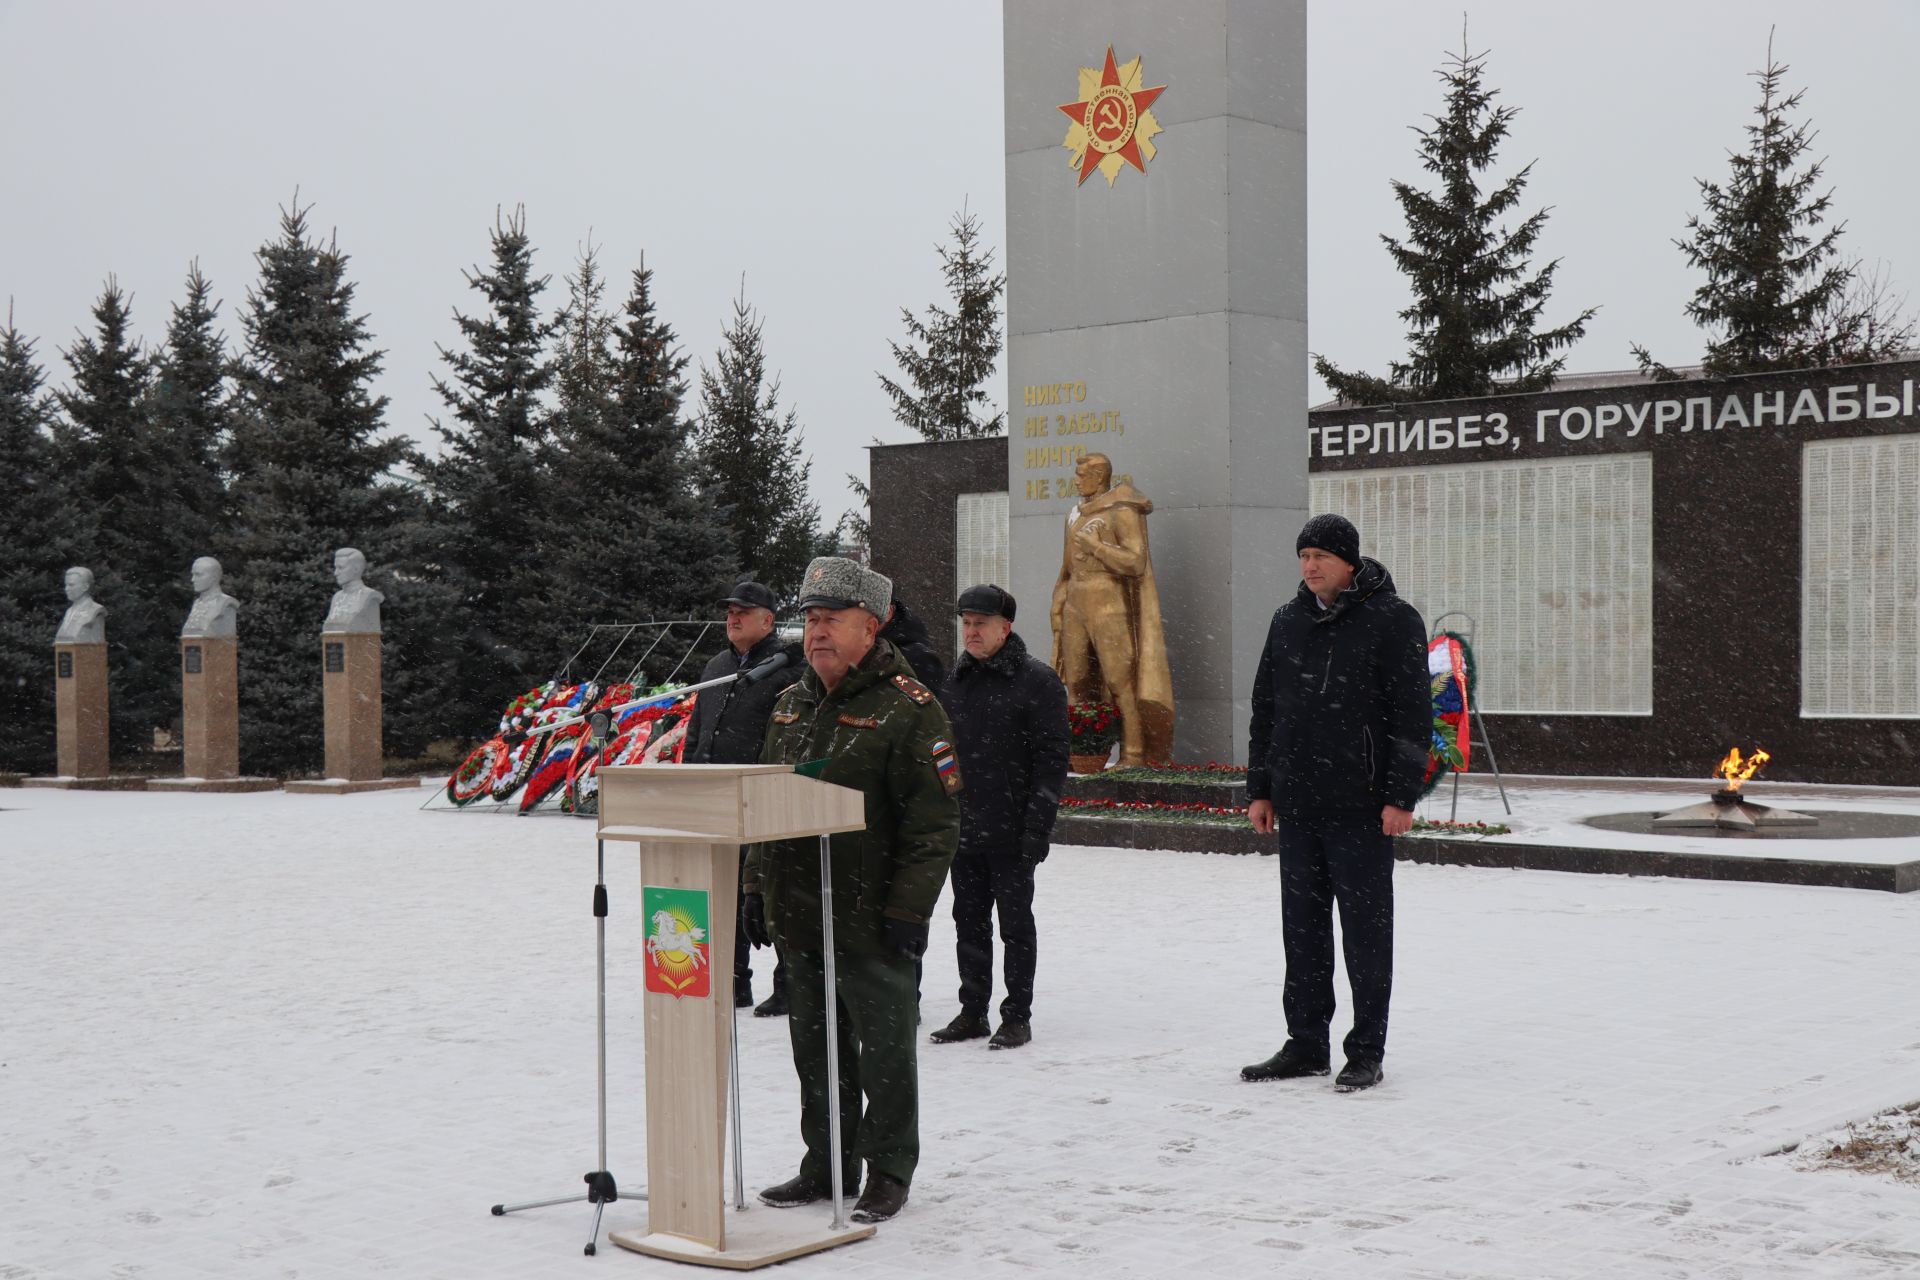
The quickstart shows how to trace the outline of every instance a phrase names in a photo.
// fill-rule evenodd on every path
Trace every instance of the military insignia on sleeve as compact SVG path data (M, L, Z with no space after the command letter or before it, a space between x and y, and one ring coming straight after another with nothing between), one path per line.
M893 684L917 704L924 705L932 701L935 695L921 683L906 674L897 674L892 677Z
M930 754L934 767L946 794L951 795L962 789L962 781L953 746L944 740L935 740L930 747Z
M799 719L798 713L792 712L774 712L771 717L772 722L781 725L791 724Z
M881 723L877 718L856 716L846 713L841 713L838 718L838 723L852 727L866 729L877 729L881 727Z

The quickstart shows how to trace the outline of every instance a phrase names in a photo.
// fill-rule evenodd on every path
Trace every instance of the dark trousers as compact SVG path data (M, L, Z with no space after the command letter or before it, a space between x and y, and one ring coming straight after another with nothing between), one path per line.
M733 968L735 991L751 989L751 945L747 937L744 912L744 895L741 894L739 912L737 916ZM784 966L777 953L770 994L779 994L784 980ZM740 858L740 869L743 876L746 855L743 847Z
M1393 841L1383 834L1377 812L1282 819L1278 823L1284 947L1286 966L1283 1002L1289 1038L1308 1051L1328 1052L1331 1020L1336 1010L1332 910L1338 902L1344 958L1352 991L1354 1022L1343 1046L1348 1057L1378 1062L1384 1057L1392 973L1393 917Z
M950 868L962 1011L984 1018L987 1014L992 990L993 958L993 916L997 912L1005 956L1005 996L1000 1007L1001 1021L1030 1022L1037 954L1037 934L1032 908L1035 886L1034 864L1024 858L1018 848L978 848L963 843Z
M854 1186L862 1159L868 1167L910 1185L918 1159L917 1068L912 962L896 954L877 956L840 953L836 957L836 968L842 1158L844 1184ZM790 1035L794 1062L801 1086L801 1132L806 1148L799 1174L823 1186L831 1177L823 958L793 952L785 956Z

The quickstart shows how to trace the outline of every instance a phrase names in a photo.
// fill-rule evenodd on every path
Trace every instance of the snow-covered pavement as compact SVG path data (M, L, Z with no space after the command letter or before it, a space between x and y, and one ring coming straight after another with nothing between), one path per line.
M1268 858L1061 848L1042 870L1040 979L1032 1047L992 1054L980 1043L921 1049L923 1159L908 1211L873 1240L788 1265L782 1274L935 1277L1007 1272L1112 1276L1869 1277L1920 1272L1920 1189L1753 1156L1920 1094L1920 895L1400 865L1397 979L1386 1083L1368 1094L1335 1096L1326 1080L1249 1087L1236 1072L1280 1044L1277 864ZM586 822L416 812L422 794L217 796L0 791L0 1277L525 1277L666 1274L676 1268L610 1247L581 1258L592 1211L582 1204L491 1218L491 1203L571 1194L594 1163L592 831ZM611 1168L629 1189L643 1185L638 876L624 851L610 865ZM798 1162L797 1093L781 1021L742 1021L748 1186L785 1179ZM951 927L937 921L926 972L928 1030L954 1012ZM607 1214L613 1229L640 1227L645 1205L620 1201Z

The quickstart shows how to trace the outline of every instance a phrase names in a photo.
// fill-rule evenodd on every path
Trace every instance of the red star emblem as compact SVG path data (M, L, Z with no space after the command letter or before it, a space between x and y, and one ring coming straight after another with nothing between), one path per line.
M1085 130L1088 142L1077 183L1082 185L1108 155L1117 155L1144 174L1145 166L1135 132L1139 119L1164 91L1165 85L1130 92L1122 85L1111 44L1107 50L1100 84L1089 99L1061 105L1057 108Z

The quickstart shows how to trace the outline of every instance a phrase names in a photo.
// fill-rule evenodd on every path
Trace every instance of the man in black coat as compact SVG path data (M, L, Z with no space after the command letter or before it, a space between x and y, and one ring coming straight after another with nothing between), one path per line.
M742 680L697 693L682 757L686 763L759 763L773 703L806 669L797 645L783 647L775 632L774 596L766 586L749 580L738 584L725 601L728 648L710 659L701 676L703 682L750 671L782 651L789 655L786 665L750 684ZM736 930L734 964L735 1007L752 1006L750 955L751 949L744 925ZM753 1010L756 1016L778 1016L787 1013L782 967L777 964L769 997Z
M1392 969L1394 837L1410 831L1429 753L1432 717L1424 625L1418 611L1398 597L1386 568L1359 553L1359 533L1343 516L1322 514L1309 520L1296 541L1303 581L1294 597L1274 614L1253 687L1248 768L1249 817L1257 832L1279 832L1285 976L1283 999L1289 1040L1271 1059L1242 1069L1243 1080L1260 1081L1326 1074L1330 1070L1329 1032L1335 1006L1332 910L1337 901L1354 1010L1354 1024L1344 1043L1347 1061L1335 1084L1342 1092L1370 1087L1382 1080Z
M962 1010L949 1025L931 1034L933 1043L952 1043L987 1036L993 960L993 915L997 910L1005 953L1005 996L988 1047L1003 1050L1028 1044L1038 939L1032 910L1036 866L1045 859L1068 768L1069 740L1066 693L1061 680L1049 667L1029 656L1022 640L1011 629L1016 607L1013 595L994 585L972 586L958 598L965 652L940 695L954 730L962 772L970 785L960 794L960 843L950 871Z
M940 690L945 682L945 664L938 649L931 641L928 628L902 601L894 599L879 638L892 644L906 657L918 680L929 689Z

